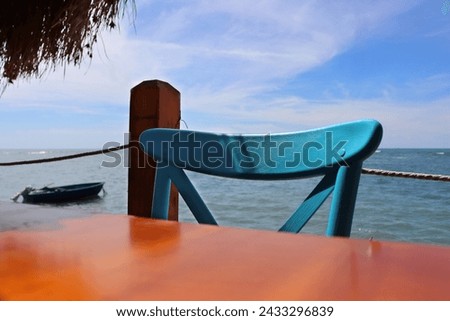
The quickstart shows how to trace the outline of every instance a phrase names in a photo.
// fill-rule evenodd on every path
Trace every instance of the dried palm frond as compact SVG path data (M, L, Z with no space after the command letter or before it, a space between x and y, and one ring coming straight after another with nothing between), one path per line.
M0 0L0 88L20 77L27 78L34 76L39 77L50 68L55 68L58 64L65 65L71 64L78 65L86 57L92 58L93 47L97 40L98 32L103 29L110 30L116 27L118 18L123 14L125 6L130 0Z

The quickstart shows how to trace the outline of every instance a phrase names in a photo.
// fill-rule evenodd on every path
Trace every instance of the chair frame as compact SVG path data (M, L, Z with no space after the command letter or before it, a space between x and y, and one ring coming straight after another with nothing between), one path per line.
M170 184L174 184L199 223L217 225L217 222L186 174L185 170L211 175L241 179L268 180L298 179L319 176L324 177L286 222L278 231L298 233L333 191L326 236L350 236L354 209L363 161L377 150L382 138L382 125L374 120L360 120L301 132L261 135L232 135L201 132L196 131L159 128L149 129L143 132L140 137L141 148L157 162L151 217L159 219L168 219Z

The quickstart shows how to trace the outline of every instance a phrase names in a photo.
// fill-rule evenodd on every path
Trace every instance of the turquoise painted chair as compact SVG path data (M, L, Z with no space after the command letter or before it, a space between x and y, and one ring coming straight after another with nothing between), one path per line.
M217 176L242 179L267 180L299 179L317 176L324 176L319 183L281 228L280 231L298 233L327 198L334 190L326 234L330 236L350 236L353 214L361 170L363 161L377 150L382 137L382 127L376 120L361 120L308 131L278 134L256 135L232 135L160 128L145 130L140 137L141 148L156 161L157 165L151 217L161 219L168 219L170 186L173 182L198 222L206 224L218 224L187 176L185 170Z

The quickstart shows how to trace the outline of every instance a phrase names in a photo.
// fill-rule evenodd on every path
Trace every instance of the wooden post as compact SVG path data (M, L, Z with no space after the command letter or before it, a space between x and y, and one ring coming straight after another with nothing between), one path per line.
M130 131L129 167L128 174L128 214L131 215L149 217L151 212L153 190L154 188L155 170L154 161L149 158L139 147L139 135L145 130L151 128L163 127L168 128L179 128L180 118L180 92L167 83L159 80L152 80L143 82L131 89L130 106L130 123L129 127ZM169 220L178 220L178 193L172 185L169 212Z

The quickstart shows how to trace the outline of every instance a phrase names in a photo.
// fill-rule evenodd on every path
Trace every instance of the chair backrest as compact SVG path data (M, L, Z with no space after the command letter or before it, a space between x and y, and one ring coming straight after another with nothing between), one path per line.
M156 128L144 131L140 137L141 148L157 162L157 168L151 217L167 220L168 214L170 187L171 181L175 184L179 192L199 223L217 224L213 216L183 170L188 170L211 175L234 178L264 180L297 179L323 175L322 179L304 201L279 230L287 232L299 232L334 189L326 234L332 236L350 236L351 227L362 162L376 150L382 138L382 127L376 120L362 120L307 131L279 134L255 135L231 135L182 130Z

